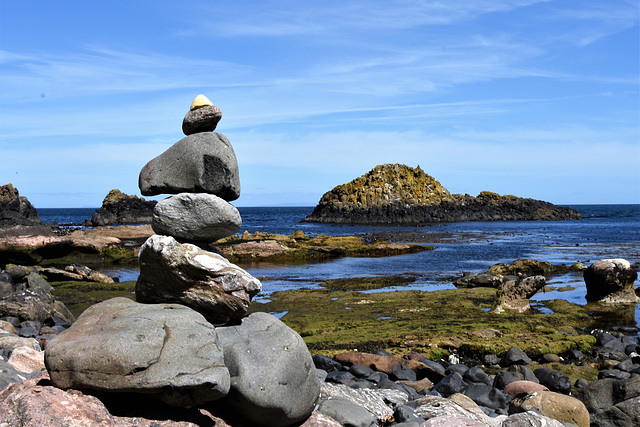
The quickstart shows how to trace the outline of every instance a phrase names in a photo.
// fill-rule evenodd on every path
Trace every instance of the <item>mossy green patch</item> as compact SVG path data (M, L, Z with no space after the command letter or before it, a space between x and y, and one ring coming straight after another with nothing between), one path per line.
M364 242L360 236L330 236L321 234L313 237L307 237L302 231L297 231L288 236L277 234L257 232L252 235L246 231L242 236L231 236L216 242L212 245L223 254L232 263L245 263L258 261L279 262L277 263L303 262L349 256L354 257L378 257L391 256L414 253L435 249L434 247L425 245L392 243L384 241Z
M381 347L394 354L403 354L413 350L427 355L437 349L456 349L463 354L502 353L513 345L534 356L549 353L559 354L571 349L585 349L594 343L592 336L578 334L579 330L589 324L590 318L583 307L556 300L547 303L553 308L554 314L497 314L488 312L495 299L495 290L484 287L434 291L401 291L374 293L326 289L282 291L272 294L271 301L265 304L253 303L249 311L288 312L281 319L300 334L312 351L330 355L346 350L370 351ZM487 337L484 330L497 330L495 336Z
M392 286L403 286L413 282L417 279L415 276L403 275L397 276L365 277L346 278L329 280L319 284L321 287L332 290L355 291L362 291L366 290L379 289Z
M90 306L114 297L123 297L135 299L135 281L108 284L93 282L63 281L65 282L49 282L53 287L52 294L56 299L64 303L76 318L85 310Z

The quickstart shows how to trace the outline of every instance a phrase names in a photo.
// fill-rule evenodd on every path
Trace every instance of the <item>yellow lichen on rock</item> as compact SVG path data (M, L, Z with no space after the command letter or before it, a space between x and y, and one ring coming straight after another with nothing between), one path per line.
M199 94L193 101L190 107L190 111L192 111L205 106L213 106L213 104L205 95Z

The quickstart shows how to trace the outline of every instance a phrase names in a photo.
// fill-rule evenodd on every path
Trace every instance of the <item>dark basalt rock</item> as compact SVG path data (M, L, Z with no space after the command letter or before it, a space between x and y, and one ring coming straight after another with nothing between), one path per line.
M524 220L558 220L581 219L581 215L576 211L567 207L559 207L547 202L508 195L504 196L489 192L481 192L476 198L469 195L451 194L440 183L420 169L397 164L384 164L376 167L366 174L346 184L341 185L324 194L312 214L305 218L302 222L372 224L398 224L415 225L440 222Z
M149 201L134 195L128 195L117 189L113 189L108 194L103 201L101 208L92 215L91 222L93 226L101 226L113 224L135 224L150 223L152 218L154 208L158 201Z
M0 228L4 228L19 225L41 225L43 224L38 215L36 210L31 204L27 198L19 195L19 190L10 183L0 187Z

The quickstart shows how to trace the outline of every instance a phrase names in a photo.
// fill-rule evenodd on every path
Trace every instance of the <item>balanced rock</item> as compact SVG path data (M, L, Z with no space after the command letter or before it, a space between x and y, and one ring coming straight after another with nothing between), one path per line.
M640 302L640 298L634 293L634 283L637 278L637 273L626 259L617 258L619 259L606 259L597 261L587 268L583 273L587 291L586 297L587 301L601 301L611 303L635 303Z
M182 129L185 135L189 135L201 132L212 132L216 127L222 116L221 110L212 104L210 100L205 95L198 95L191 104L190 110L186 115L182 124Z
M197 193L207 193L216 195L227 201L236 200L240 194L240 185L237 161L231 144L224 135L213 132L200 132L183 138L161 154L147 163L141 171L139 178L139 187L143 195L148 196L160 194L176 194L184 192Z
M242 222L240 214L236 208L219 197L204 193L181 193L158 202L153 213L152 227L155 233L163 235L169 235L181 240L210 242L233 235L239 231Z
M5 185L0 186L0 228L9 227L17 225L43 225L39 217L36 210L31 204L27 198L19 195L19 190L10 183Z
M138 304L126 298L114 298L88 308L73 325L48 344L45 353L45 363L53 384L62 389L72 388L114 392L152 393L166 403L175 406L187 407L208 403L226 395L229 389L229 373L224 364L223 350L218 340L216 329L195 311L183 306L174 304Z
M232 405L237 411L256 423L272 426L286 426L307 418L313 410L320 393L320 386L311 356L302 337L271 314L256 312L245 318L237 325L218 327L217 332L224 351L224 359L231 376L231 388L228 396L223 403Z
M192 244L181 244L172 237L168 236L152 235L141 247L139 256L140 266L140 275L136 284L136 298L138 302L148 303L171 302L186 305L201 313L210 321L216 323L223 323L233 319L239 319L244 316L251 300L261 289L261 283L244 270L229 262L222 256L202 249Z

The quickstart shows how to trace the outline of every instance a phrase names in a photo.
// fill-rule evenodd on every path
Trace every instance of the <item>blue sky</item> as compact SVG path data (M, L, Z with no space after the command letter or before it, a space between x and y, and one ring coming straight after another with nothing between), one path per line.
M78 2L0 2L0 184L12 183L37 207L97 207L112 187L138 196L137 177L144 164L182 138L181 123L194 97L202 92L223 112L217 131L226 135L234 146L239 165L242 194L235 206L315 205L323 193L386 162L419 166L452 192L475 195L484 190L566 204L591 203L640 203L639 1L633 0L281 1L184 1Z

